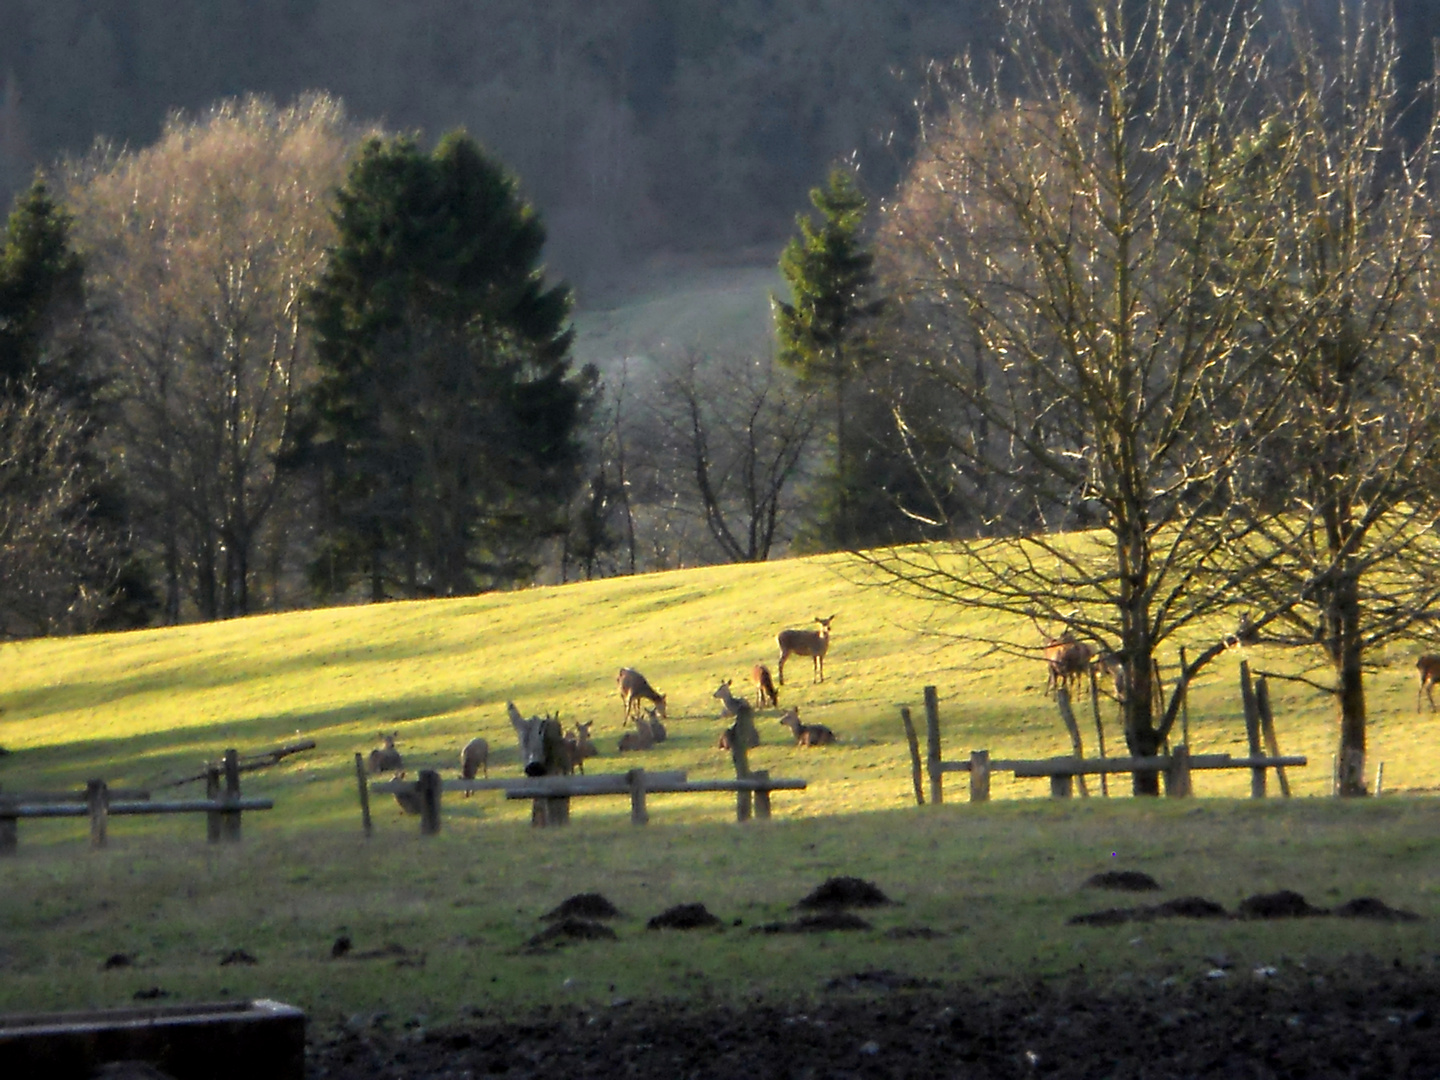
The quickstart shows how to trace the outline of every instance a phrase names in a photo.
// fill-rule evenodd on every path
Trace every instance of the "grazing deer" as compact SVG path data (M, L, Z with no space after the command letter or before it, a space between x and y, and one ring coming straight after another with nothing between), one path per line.
M800 722L798 708L793 707L780 718L779 723L789 727L797 745L810 747L834 744L836 740L833 731L824 725L805 725Z
M756 703L758 707L765 707L767 703L772 707L778 707L778 693L768 668L763 664L756 664L752 670L752 675L756 684Z
M1417 659L1416 666L1419 674L1420 684L1417 694L1417 712L1421 710L1420 700L1422 693L1429 702L1432 713L1437 709L1433 696L1433 688L1440 683L1440 655L1428 654L1421 656Z
M622 753L633 751L645 751L653 748L655 744L654 734L648 721L643 716L637 716L633 718L635 730L624 732L619 740L618 751Z
M565 743L572 765L583 774L584 770L583 762L587 758L597 756L599 751L589 735L593 722L577 722L573 732L565 738Z
M823 666L830 639L830 625L835 615L826 618L815 618L821 627L820 631L799 629L785 629L778 634L776 639L780 650L777 672L779 686L784 684L784 665L787 658L792 655L812 657L812 682L824 682Z
M368 771L373 774L394 771L403 769L403 760L395 745L395 739L399 732L395 733L382 735L383 747L374 749L369 754L367 764Z
M662 718L667 718L666 707L666 696L655 691L642 674L631 668L620 668L617 674L617 685L625 710L625 717L627 721L640 713L642 699L652 702Z
M461 775L464 780L473 780L478 770L483 770L484 776L488 778L488 762L489 748L487 739L477 737L469 741L462 750L461 759ZM467 799L471 793L468 789L464 794Z
M1044 655L1048 669L1048 677L1045 692L1047 696L1053 694L1062 686L1069 688L1070 683L1077 682L1088 670L1095 651L1088 643L1077 641L1068 631L1057 639L1052 639L1045 644Z

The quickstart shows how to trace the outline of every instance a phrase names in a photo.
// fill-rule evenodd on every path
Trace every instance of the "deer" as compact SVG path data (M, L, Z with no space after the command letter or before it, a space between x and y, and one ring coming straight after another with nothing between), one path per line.
M1098 674L1108 675L1112 683L1115 701L1124 702L1126 698L1127 677L1122 656L1118 653L1108 650L1098 654L1092 661L1092 669Z
M584 768L583 762L586 758L598 755L598 750L590 736L590 732L593 722L577 722L572 733L566 736L564 741L573 767L577 768L583 776Z
M374 749L369 754L367 764L368 771L373 774L384 772L397 771L403 769L403 760L394 743L399 732L390 734L382 734L383 747Z
M737 724L733 724L722 732L717 742L717 748L724 751L729 751L733 750ZM752 749L760 745L760 737L758 731L752 723L749 727L746 748Z
M823 666L830 639L830 625L835 615L826 618L816 617L815 621L820 624L821 630L795 629L784 629L777 636L776 640L780 650L777 672L779 685L784 685L784 665L787 658L792 655L812 657L812 682L824 682Z
M780 718L779 723L790 728L795 740L796 745L810 747L830 745L837 741L833 731L825 725L807 725L800 722L798 708L793 707Z
M461 754L461 775L464 780L473 780L478 770L483 770L484 776L488 779L488 760L489 750L488 741L483 738L477 737L470 740L464 747ZM472 793L467 790L464 794L464 798L469 798Z
M642 674L631 668L620 668L617 674L616 682L625 710L625 721L639 715L641 699L651 701L662 718L667 718L666 707L666 696L655 691Z
M1048 669L1048 677L1045 692L1047 696L1057 692L1062 685L1068 689L1071 682L1077 682L1088 670L1095 652L1088 643L1077 641L1068 631L1059 638L1050 640L1045 644L1044 655Z
M1436 711L1436 706L1433 696L1433 691L1436 685L1440 683L1440 655L1428 654L1419 657L1416 662L1416 667L1419 674L1420 683L1417 695L1417 713L1421 708L1421 694L1429 701L1431 712Z
M624 732L619 740L618 751L622 753L633 751L645 751L653 748L655 744L654 734L646 718L638 715L633 718L636 730Z
M665 727L657 713L654 707L645 709L645 718L652 734L653 742L657 744L666 741L668 734Z
M721 701L723 708L722 718L726 716L739 716L742 705L749 710L748 703L734 696L732 689L733 680L725 680L719 684L712 697Z
M718 749L731 750L735 747L736 732L743 728L747 733L746 748L751 749L759 745L760 739L752 720L753 710L748 701L735 697L731 689L732 680L725 680L719 684L712 697L722 701L725 711L724 715L732 715L736 717L735 722L723 732L717 744Z
M762 663L757 663L752 670L752 675L756 685L756 707L764 707L768 703L772 707L778 707L778 693L768 668Z

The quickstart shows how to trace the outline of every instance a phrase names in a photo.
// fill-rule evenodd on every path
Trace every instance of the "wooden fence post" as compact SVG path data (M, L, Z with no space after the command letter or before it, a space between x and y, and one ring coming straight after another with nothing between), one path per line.
M437 771L427 769L419 771L417 791L419 797L421 814L420 829L422 836L437 835L441 828L441 798L442 794L441 777Z
M1181 743L1174 748L1170 756L1170 764L1165 772L1166 794L1170 797L1188 797L1192 795L1192 785L1189 748L1187 744Z
M1107 757L1105 745L1102 719L1099 702L1098 679L1095 668L1092 664L1089 671L1090 694L1096 730L1099 756L1103 760ZM1101 772L1100 777L1102 796L1108 797L1108 774Z
M238 803L240 796L240 783L238 765L238 752L232 748L226 750L224 755L225 801L229 803ZM222 812L221 823L221 832L224 840L231 843L238 843L241 839L241 812L237 809L228 809Z
M932 805L940 805L943 801L943 775L941 771L942 755L937 693L935 686L924 686L923 691L926 714L928 751L927 758L930 783L930 797Z
M990 795L990 760L988 750L974 750L970 756L970 802L988 802Z
M750 777L748 762L748 748L750 739L754 733L753 712L747 703L743 702L734 724L734 736L731 741L732 760L738 781ZM753 793L748 790L737 790L736 795L737 822L745 822L750 819L753 802Z
M1051 797L1056 798L1071 798L1073 791L1073 784L1075 777L1070 774L1057 774L1051 774L1050 780L1051 788Z
M219 803L221 795L220 770L212 764L206 766L205 775L207 800L213 803ZM221 813L217 810L206 811L207 839L208 843L219 843L221 839Z
M105 781L101 779L92 779L87 782L86 800L90 823L91 848L104 848L107 843L108 804L108 790Z
M1257 681L1255 689L1256 705L1268 753L1273 757L1280 757L1266 678L1262 676ZM1279 765L1275 767L1282 796L1288 798L1292 796L1284 766Z
M648 823L648 813L646 805L645 772L644 768L636 768L628 771L626 775L628 785L630 790L631 812L631 821L633 825L644 825Z
M0 856L9 856L17 854L18 848L18 819L13 816L5 816L5 806L0 802Z
M355 765L362 820L363 831L366 838L370 838L373 833L368 794L368 783L366 778L364 758L360 752L355 752Z
M1189 679L1187 673L1188 665L1185 647L1181 646L1179 651L1181 674L1179 690L1181 697L1180 709L1181 711L1182 741L1187 747L1191 745L1189 728L1188 705L1188 687Z
M912 778L917 804L923 806L925 802L923 788L922 767L918 744L918 739L908 706L901 706L900 711L910 751L912 764Z
M760 820L767 820L771 817L770 791L767 787L753 792L755 816ZM768 770L757 770L752 773L753 778L760 780L768 781L770 775Z
M1242 700L1245 716L1249 754L1253 757L1261 757L1260 727L1259 714L1248 662L1243 659L1240 663ZM1266 794L1265 768L1261 767L1251 767L1251 798L1264 798Z
M1062 685L1056 688L1056 702L1063 722L1070 736L1075 757L1084 760L1083 745L1079 728L1072 706L1068 688ZM1072 780L1077 779L1080 792L1083 798L1089 796L1088 790L1083 773L1073 778L1067 776L1063 796L1058 793L1052 780L1052 795L1059 797L1070 797Z

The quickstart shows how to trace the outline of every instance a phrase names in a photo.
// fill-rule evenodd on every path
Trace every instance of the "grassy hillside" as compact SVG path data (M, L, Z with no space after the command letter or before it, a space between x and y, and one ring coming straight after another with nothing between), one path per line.
M630 767L614 753L622 726L613 673L621 665L637 667L670 699L671 740L639 762L650 768L686 768L695 776L726 774L729 758L714 748L722 724L711 692L723 677L746 683L753 662L775 662L775 630L836 612L826 682L812 686L808 660L793 660L781 703L800 705L803 720L831 725L841 739L833 751L803 751L785 744L773 710L757 717L765 744L753 755L756 767L811 780L808 792L776 797L780 814L805 816L899 807L910 801L908 758L896 705L909 702L919 717L923 685L939 688L948 756L983 747L1006 757L1064 754L1069 743L1043 688L1043 663L985 653L955 636L989 630L992 617L922 605L861 583L858 569L841 556L753 566L714 567L456 600L321 610L156 631L8 644L0 685L0 744L15 752L0 762L0 784L11 789L70 785L98 775L114 783L143 786L184 774L228 745L251 751L301 735L318 740L319 749L247 782L281 803L271 828L294 829L355 818L352 753L370 749L381 731L396 731L411 767L427 763L453 769L462 742L479 733L492 741L495 770L513 774L516 754L504 707L513 698L525 713L558 712L563 721L594 720L602 770ZM1386 790L1426 790L1440 785L1440 725L1415 713L1412 662L1399 653L1371 682L1372 760L1385 762ZM1302 796L1327 792L1334 732L1329 702L1297 683L1273 685L1282 750L1309 755L1313 764L1293 778ZM1190 713L1195 751L1244 751L1234 655L1222 658L1195 688ZM674 797L656 801L659 819L723 820L723 799ZM1248 776L1210 773L1196 778L1200 795L1238 795L1248 790ZM999 777L993 786L996 798L1042 797L1044 783ZM1289 668L1317 658L1251 651L1254 667ZM491 801L484 816L519 819L524 809ZM1106 711L1108 750L1121 746L1112 703ZM581 816L623 813L622 806L601 804L580 809ZM1033 645L1034 628L1016 625L1014 640ZM30 830L38 840L66 827L48 823ZM1086 721L1086 744L1094 751L1093 723Z
M303 734L320 748L244 781L247 792L274 796L275 811L247 815L239 848L206 846L199 817L114 820L105 852L90 852L78 821L22 822L19 855L0 866L0 1011L122 1005L141 992L180 1001L267 995L305 1007L320 1030L377 1011L409 1026L557 1001L589 1009L615 998L803 997L852 972L886 968L925 978L990 982L1074 974L1143 992L1207 976L1217 954L1305 979L1303 965L1359 953L1423 964L1436 954L1437 837L1435 800L1215 800L1247 791L1248 775L1196 774L1199 801L1047 800L1045 783L996 777L992 805L914 809L897 702L919 708L925 683L939 687L948 743L956 757L977 746L1008 756L1061 754L1069 745L1043 691L1043 664L986 654L951 637L983 628L975 614L930 609L859 584L853 563L831 557L752 566L709 568L459 600L317 611L168 630L7 645L0 684L0 783L9 790L74 786L97 774L116 784L146 785L184 774L228 745L250 752ZM526 807L493 795L447 799L442 835L424 842L390 800L376 800L376 837L361 837L352 756L392 729L412 766L436 762L452 773L460 744L478 732L493 742L493 774L515 775L516 754L503 703L594 721L604 755L590 769L687 768L693 778L728 774L712 688L773 656L775 629L836 615L825 684L811 685L808 662L796 659L781 700L840 733L836 748L802 751L784 743L772 709L761 712L755 766L811 781L805 793L776 793L774 820L737 827L729 796L655 796L648 828L629 826L625 799L577 801L568 830L531 830ZM1150 930L1066 927L1070 914L1133 902L1079 887L1090 873L1116 867L1146 869L1174 896L1203 895L1231 909L1249 893L1289 887L1326 906L1366 894L1429 916L1422 923L1380 924L1334 919L1262 923L1171 920ZM1415 714L1411 662L1400 655L1372 683L1373 744L1390 792L1435 787L1437 724ZM830 874L865 876L902 903L870 914L871 933L754 936L751 927L794 917L791 904ZM613 674L622 663L640 667L671 700L670 742L643 757L616 758L620 711ZM535 951L524 946L545 911L573 893L599 889L623 909L616 940ZM1302 797L1327 790L1332 721L1322 701L1276 686L1281 746L1316 763L1292 776ZM1232 656L1196 689L1191 715L1197 750L1243 749ZM703 902L728 925L724 933L649 934L644 920L673 904ZM373 959L330 959L340 934ZM219 965L236 948L258 959L256 965ZM1259 667L1297 659L1251 655Z

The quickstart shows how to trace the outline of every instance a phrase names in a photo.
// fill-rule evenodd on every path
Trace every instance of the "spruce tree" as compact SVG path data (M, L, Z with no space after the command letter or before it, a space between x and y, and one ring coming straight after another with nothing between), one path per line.
M308 447L324 478L326 547L315 571L322 588L344 588L356 574L368 576L370 597L463 594L524 579L534 573L541 544L564 529L563 511L580 478L579 430L593 391L594 373L572 370L567 322L570 300L565 286L546 287L540 259L546 234L537 212L522 198L514 180L469 137L457 131L427 156L411 139L373 140L365 147L338 196L338 240L311 299L321 376L313 397L314 424Z

